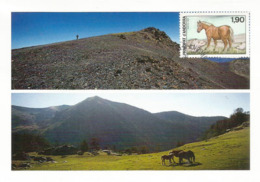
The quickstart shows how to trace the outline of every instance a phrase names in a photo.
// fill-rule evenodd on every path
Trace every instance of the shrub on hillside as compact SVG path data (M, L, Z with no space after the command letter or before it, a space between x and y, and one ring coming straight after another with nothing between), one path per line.
M12 134L12 154L20 153L25 152L37 152L49 147L51 147L50 146L49 142L42 137L42 136L34 134L25 133L23 134Z
M230 118L218 121L215 124L211 125L209 129L205 132L203 137L202 138L202 139L206 139L223 134L224 133L229 130L238 126L245 122L250 120L250 113L248 112L243 112L245 111L241 108L237 108L234 112L235 113L231 114Z
M81 144L80 145L80 150L83 152L87 152L89 148L88 145L89 144L85 141L87 140L83 140Z

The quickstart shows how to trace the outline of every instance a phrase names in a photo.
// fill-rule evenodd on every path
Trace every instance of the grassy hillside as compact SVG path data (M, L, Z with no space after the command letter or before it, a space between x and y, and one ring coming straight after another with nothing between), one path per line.
M119 156L108 156L104 154L97 156L93 156L85 155L81 156L75 155L65 157L57 156L52 156L58 163L44 163L40 164L34 163L30 169L31 170L222 170L249 169L250 163L250 141L249 136L250 131L248 126L247 128L241 130L233 131L211 139L210 140L187 144L177 149L191 150L194 151L196 158L196 163L192 165L186 163L180 166L178 165L168 165L167 160L166 162L167 166L162 166L160 158L163 155L168 154L169 151L141 155ZM177 163L177 158L174 159ZM14 162L19 163L19 160Z

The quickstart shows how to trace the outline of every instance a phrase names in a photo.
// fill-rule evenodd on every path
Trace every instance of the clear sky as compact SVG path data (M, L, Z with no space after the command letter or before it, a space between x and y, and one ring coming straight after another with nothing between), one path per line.
M47 12L43 13L37 12L32 13L12 12L12 49L37 45L47 44L57 42L71 40L75 39L77 34L82 38L107 34L114 33L136 31L149 27L155 27L167 33L174 42L179 42L179 13L172 12L170 13L165 12L161 13L151 12L152 13L146 12L110 13L99 13L95 12L91 13L57 13Z
M149 93L145 92L139 93L119 92L107 93L98 92L92 93L47 93L49 94L41 93L12 93L12 105L16 105L21 106L38 108L61 105L65 104L68 105L73 105L89 97L98 96L109 100L128 104L144 109L153 113L157 112L168 111L178 111L187 114L195 116L230 116L236 108L241 107L246 111L250 111L250 101L248 93L160 93Z

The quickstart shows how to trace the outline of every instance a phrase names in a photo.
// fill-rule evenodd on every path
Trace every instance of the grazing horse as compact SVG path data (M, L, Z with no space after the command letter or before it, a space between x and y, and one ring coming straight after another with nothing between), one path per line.
M161 156L162 164L162 165L166 165L165 162L165 160L169 160L170 164L171 162L172 164L171 159L173 159L173 154L169 155L165 155Z
M223 51L225 51L228 43L229 43L229 50L232 46L233 38L234 33L232 28L230 26L226 25L220 26L221 27L216 27L212 24L202 21L203 22L199 21L197 23L197 32L200 33L200 31L204 29L207 37L207 44L206 51L210 45L211 39L213 39L215 44L214 51L215 51L217 44L217 40L222 40L224 44L224 48Z
M178 154L178 153L184 151L182 150L174 150L170 152L169 151L169 155L173 155L173 159L172 157L174 163L175 163L174 159L174 155L175 157L179 157Z
M186 152L184 151L182 151L178 153L179 160L179 164L181 164L183 159L183 158L188 160L189 162L190 163L195 162L195 157L194 153L190 150Z

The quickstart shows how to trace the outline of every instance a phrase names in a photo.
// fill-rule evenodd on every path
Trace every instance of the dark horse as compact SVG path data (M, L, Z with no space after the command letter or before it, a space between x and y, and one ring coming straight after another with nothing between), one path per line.
M200 31L204 29L207 37L207 46L206 48L207 50L210 44L212 38L214 41L215 46L214 49L215 51L217 44L217 40L222 40L224 44L224 48L223 51L225 51L228 43L229 43L229 50L232 46L233 38L233 30L230 26L226 25L220 26L221 27L216 27L212 24L205 22L198 21L197 24L197 32L200 33Z
M184 151L178 153L179 157L179 164L181 164L183 159L183 158L188 160L189 162L190 163L195 162L195 156L193 152L189 150L189 151L186 152Z
M179 157L179 164L181 164L183 160L183 158L188 160L189 162L190 163L195 162L195 157L194 153L190 150L186 152L181 150L177 150L179 151L175 151L169 152L172 154L177 157Z
M173 159L172 157L174 163L175 163L174 159L174 155L176 157L178 157L178 153L184 151L182 150L174 150L170 152L169 151L169 155L173 155Z
M163 165L165 165L165 160L169 160L170 163L172 163L171 160L171 158L172 160L174 155L172 154L170 155L165 155L161 156L162 164ZM174 161L174 160L173 159L173 161Z

